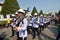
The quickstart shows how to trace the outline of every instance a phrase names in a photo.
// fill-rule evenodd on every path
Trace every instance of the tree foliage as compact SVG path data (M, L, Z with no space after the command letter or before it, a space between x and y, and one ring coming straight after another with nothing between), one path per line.
M34 7L31 14L34 15L34 13L37 13L38 14L36 7Z
M5 1L2 6L2 10L0 14L14 14L19 8L19 6L17 0L5 0Z
M43 11L41 10L38 15L44 14L43 13Z

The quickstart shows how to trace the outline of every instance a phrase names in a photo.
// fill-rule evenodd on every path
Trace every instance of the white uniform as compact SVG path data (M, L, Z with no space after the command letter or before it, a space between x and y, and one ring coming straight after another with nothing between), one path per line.
M48 17L46 17L46 21L47 23L50 22L50 18Z
M38 17L36 22L36 17L34 17L32 18L33 26L34 28L38 28L40 26L37 24L33 22L35 22L39 23L39 19Z
M27 37L27 28L28 22L26 18L23 19L23 25L21 21L18 28L19 33L19 37ZM22 26L22 27L21 28L21 26Z
M46 24L47 23L46 18L45 16L43 19L44 24L45 23Z
M14 27L14 23L12 23L16 21L16 18L13 18L12 20L11 27Z
M32 20L33 19L29 20L28 26L32 26Z
M48 17L46 17L47 24L49 22Z
M41 16L39 19L39 24L43 26L44 22L43 24L43 18Z
M12 27L15 27L18 23L20 20L20 18L16 18L16 24Z
M51 20L48 16L48 22L52 21Z

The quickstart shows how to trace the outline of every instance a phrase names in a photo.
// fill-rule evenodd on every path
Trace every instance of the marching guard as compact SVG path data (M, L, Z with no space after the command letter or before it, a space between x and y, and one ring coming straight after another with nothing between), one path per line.
M27 29L29 35L32 30L33 30L32 23L32 15L30 15L29 18L28 22L28 26Z
M44 27L46 28L47 27L47 23L46 16L43 17Z
M39 24L40 32L44 30L44 24L43 20L43 16L42 14L39 18Z
M39 30L38 32L39 25L38 16L37 18L37 13L35 13L33 19L32 17L33 25L33 40L36 36L36 32L35 34L36 31L38 36L39 36Z
M19 16L18 20L20 20L16 22L18 23L14 26L14 30L19 32L18 35L19 36L17 40L27 40L27 28L28 22L26 17L25 19L25 11L23 9L19 9L18 12ZM17 28L17 26L18 26L18 27Z

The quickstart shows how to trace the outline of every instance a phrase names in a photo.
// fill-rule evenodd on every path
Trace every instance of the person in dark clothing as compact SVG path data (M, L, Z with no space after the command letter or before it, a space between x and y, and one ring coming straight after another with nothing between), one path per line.
M56 38L56 40L59 40L60 38L60 18L58 22L59 23L58 30L58 34Z

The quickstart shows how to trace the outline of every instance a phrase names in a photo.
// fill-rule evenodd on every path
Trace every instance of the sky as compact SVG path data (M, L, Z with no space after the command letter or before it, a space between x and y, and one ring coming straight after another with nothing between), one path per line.
M0 1L4 1L2 0L0 0Z
M17 0L19 4L20 7L25 8L26 8L30 7L30 11L32 11L32 10L35 5L39 13L40 10L43 10L45 12L56 12L60 10L60 0Z
M0 0L0 3L3 3L4 1L5 0Z
M56 12L60 10L60 0L17 0L20 7L26 9L30 7L30 10L31 12L34 6L37 8L38 12L41 10L43 10L45 12ZM0 0L0 2L3 2L3 0Z

